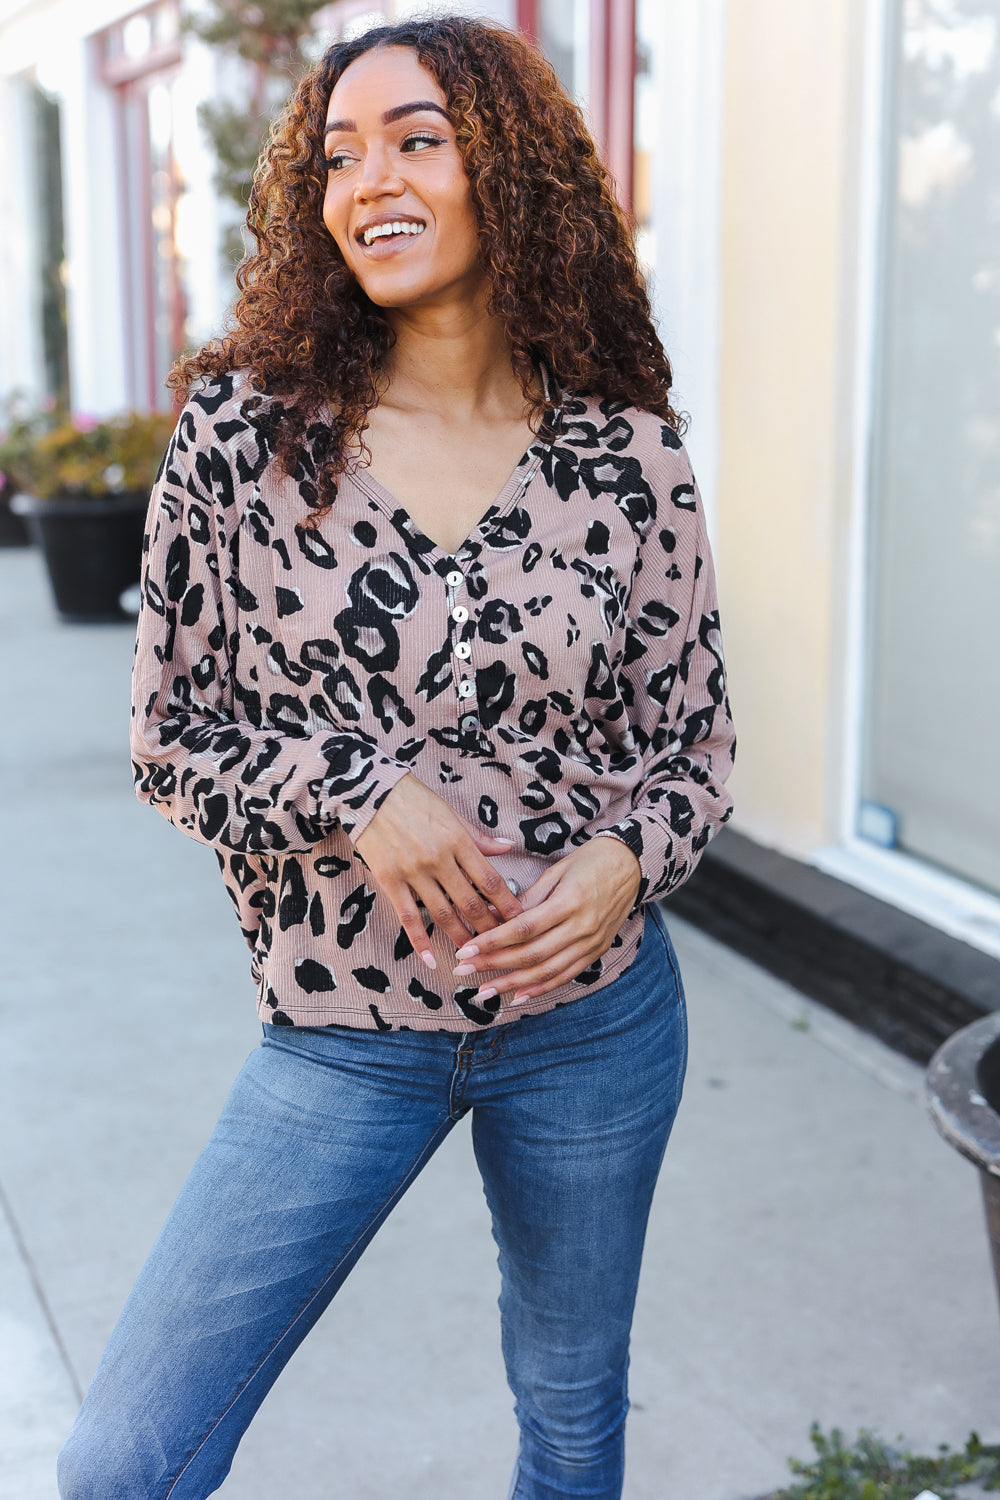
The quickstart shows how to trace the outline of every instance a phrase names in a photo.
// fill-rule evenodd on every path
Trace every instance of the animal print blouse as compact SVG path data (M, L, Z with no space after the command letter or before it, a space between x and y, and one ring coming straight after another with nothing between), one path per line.
M272 461L274 406L237 373L192 396L181 416L151 497L133 686L132 748L137 795L190 836L214 847L249 946L261 1018L273 1024L466 1031L545 1011L611 983L636 958L646 903L677 888L732 808L724 787L734 753L712 566L701 507L685 452L673 430L648 413L605 400L566 398L548 413L556 438L534 442L474 531L453 556L429 541L390 494L361 468L343 475L335 505L316 531L302 529L308 472L292 480ZM606 953L568 983L513 1010L509 993L474 1002L475 990L495 977L483 970L474 984L453 980L454 944L430 928L438 971L426 969L354 844L397 781L412 772L476 826L517 841L509 854L489 856L518 895L551 863L605 829L634 850L643 871L636 902Z

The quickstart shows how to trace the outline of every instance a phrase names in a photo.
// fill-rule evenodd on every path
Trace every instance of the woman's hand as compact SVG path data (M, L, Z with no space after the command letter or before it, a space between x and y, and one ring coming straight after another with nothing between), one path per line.
M519 915L523 907L486 855L508 853L515 840L484 835L410 773L397 782L354 845L393 906L411 943L428 967L437 968L427 933L416 904L421 901L432 921L460 947L469 940L469 930L480 935Z
M463 945L456 954L455 977L473 976L480 971L504 970L502 977L492 978L475 998L486 998L499 992L514 990L514 1005L544 994L570 981L608 950L625 917L633 907L641 878L640 862L628 847L616 838L594 838L551 866L521 896L524 912Z

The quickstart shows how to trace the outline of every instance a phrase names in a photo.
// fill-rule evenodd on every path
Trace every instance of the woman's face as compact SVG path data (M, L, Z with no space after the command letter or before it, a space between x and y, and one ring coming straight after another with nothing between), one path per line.
M364 54L345 70L330 96L325 144L328 172L323 218L348 267L373 302L388 309L424 305L475 295L485 279L478 257L477 229L469 185L441 88L410 47L393 47Z

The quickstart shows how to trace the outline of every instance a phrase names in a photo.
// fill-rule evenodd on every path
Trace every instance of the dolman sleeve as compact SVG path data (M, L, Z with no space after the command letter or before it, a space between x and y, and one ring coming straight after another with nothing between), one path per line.
M634 743L643 765L643 774L633 793L631 814L595 832L620 838L635 854L643 871L635 906L670 893L691 875L707 843L731 816L733 803L724 786L733 764L736 740L728 702L714 569L701 500L685 450L669 427L663 426L663 454L649 472L655 513L642 541L629 603L625 658L618 674Z
M352 729L293 735L254 721L253 694L242 693L235 666L239 640L239 520L262 462L259 442L234 401L221 413L219 394L211 389L191 398L180 417L152 493L149 507L132 694L131 744L136 795L193 838L215 848L224 867L234 853L249 856L308 851L338 825L355 840L408 767L382 752L372 737Z

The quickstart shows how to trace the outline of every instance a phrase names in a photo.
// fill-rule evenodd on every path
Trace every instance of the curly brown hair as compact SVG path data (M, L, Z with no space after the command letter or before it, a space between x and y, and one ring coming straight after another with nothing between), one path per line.
M471 187L491 313L503 319L530 421L537 428L544 418L545 400L534 394L536 361L543 361L563 390L634 404L683 429L670 403L671 368L655 330L633 243L633 227L619 206L582 117L542 55L520 35L499 26L453 16L377 27L332 47L301 79L273 128L257 169L247 219L256 249L237 269L238 296L228 330L190 357L177 360L167 383L177 391L237 369L249 370L254 389L275 399L272 438L276 456L286 473L298 476L312 526L328 511L352 449L362 444L367 412L377 403L394 337L382 311L362 292L323 222L326 170L322 143L330 93L348 66L368 51L396 46L411 47L442 88Z

